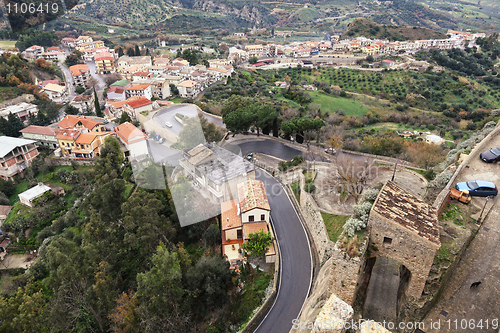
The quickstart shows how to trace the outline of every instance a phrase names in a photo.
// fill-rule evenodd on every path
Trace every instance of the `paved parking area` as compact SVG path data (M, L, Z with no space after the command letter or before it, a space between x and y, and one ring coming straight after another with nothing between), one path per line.
M425 332L499 332L500 309L500 209L497 196L496 199L488 201L485 212L489 211L481 228L454 272L443 292L439 301L424 320ZM488 164L481 161L479 157L471 162L458 178L457 182L472 180L486 180L493 181L496 185L500 185L500 164ZM471 203L482 209L486 200L485 198L473 198ZM500 146L500 135L491 140L490 148ZM470 289L472 282L482 281L477 288ZM430 328L431 323L441 323L440 327ZM482 328L477 326L482 323Z

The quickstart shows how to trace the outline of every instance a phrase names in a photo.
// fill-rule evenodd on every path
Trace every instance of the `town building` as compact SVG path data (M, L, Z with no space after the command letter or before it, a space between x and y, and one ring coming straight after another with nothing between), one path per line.
M119 140L124 146L124 152L125 156L130 160L144 156L148 155L147 136L140 130L132 124L128 122L124 122L126 123L121 124L114 129L116 135Z
M56 103L61 104L65 103L67 100L67 89L65 85L61 85L52 83L48 83L50 84L45 85L41 91L43 93L47 94L48 98L52 100L52 101Z
M94 58L95 58L96 72L101 75L106 74L114 73L116 71L114 63L114 55L109 52L101 52L96 54Z
M156 102L152 102L151 100L144 97L132 96L123 104L123 111L127 112L130 117L134 121L138 119L138 116L141 112L150 111L157 107Z
M29 166L39 153L36 145L36 141L5 136L0 136L0 177L6 180L13 180L14 176L23 172Z
M38 109L37 105L24 102L22 102L17 104L8 106L0 109L0 116L7 120L10 113L20 118L21 121L26 124L29 120L29 115L36 116L38 113Z
M238 194L237 184L244 182L248 179L255 179L255 166L241 157L229 151L214 144L209 143L205 144L200 144L183 154L183 158L179 162L185 176L199 186L200 189L219 202L230 200L236 198Z
M58 142L56 138L55 138L59 130L55 128L47 126L42 126L30 125L20 131L24 139L32 140L36 141L38 146L47 147L55 150L58 146Z
M94 100L94 96L95 95L92 94L88 95L78 95L74 97L74 99L70 102L70 106L71 105L78 109L80 114L86 114L94 111L95 109Z
M75 85L80 87L87 88L89 79L91 78L90 71L88 65L84 64L79 64L71 66L70 65L69 69L72 75Z
M397 185L393 181L388 181L381 190L371 209L368 225L370 233L369 245L371 250L370 257L385 257L396 261L404 267L402 275L410 278L403 292L407 296L418 300L421 296L432 265L434 261L435 253L441 247L437 212L436 208Z
M127 99L131 97L136 96L144 97L150 100L152 99L151 85L147 84L134 84L134 85L125 89L125 93Z
M44 51L44 47L36 45L33 45L22 52L23 57L30 60L35 60L39 58L42 54Z
M18 195L20 203L29 207L33 207L33 201L52 189L48 186L44 185L43 183L39 183L39 184L23 192Z
M187 80L180 82L177 86L179 93L180 96L186 98L193 98L199 93L201 88L201 84L198 82L191 80Z
M96 132L105 132L106 130L104 125L102 122L91 117L80 115L67 115L57 124L61 129L70 128L76 128L85 129L89 131Z

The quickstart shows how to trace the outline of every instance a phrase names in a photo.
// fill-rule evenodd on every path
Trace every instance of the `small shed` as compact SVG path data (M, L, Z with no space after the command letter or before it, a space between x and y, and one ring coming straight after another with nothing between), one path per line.
M33 207L33 201L37 198L41 196L52 189L48 186L44 185L43 183L39 183L38 185L30 189L19 194L18 196L21 203L29 207Z

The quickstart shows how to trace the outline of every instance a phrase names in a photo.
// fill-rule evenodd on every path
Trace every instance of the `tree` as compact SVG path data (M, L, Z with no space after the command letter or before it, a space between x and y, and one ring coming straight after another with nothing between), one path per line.
M81 94L85 92L85 88L80 86L77 86L76 88L76 92L77 94Z
M190 117L185 120L185 124L183 128L179 134L179 139L178 141L182 148L183 149L190 149L196 146L201 143L205 143L205 137L198 117Z
M256 257L263 257L267 252L273 240L269 232L262 230L260 230L254 233L250 233L249 238L242 246L245 251L251 256Z
M328 142L328 147L337 150L335 151L339 151L339 149L343 147L343 139L341 134L332 134L329 139Z
M225 102L221 110L222 117L234 111L242 108L252 103L249 99L248 99L239 95L231 95Z
M65 108L65 113L68 115L75 115L79 114L79 109L69 104L67 104Z
M135 49L134 54L136 56L141 56L141 52L139 46L137 45L135 45Z
M255 116L250 109L245 107L246 108L239 109L223 116L223 121L227 129L236 134L248 131L250 127L255 121Z
M80 63L80 57L74 52L72 53L66 57L65 64L68 67L75 65L79 63Z
M150 332L185 332L189 331L186 326L189 320L189 315L182 311L181 306L182 300L186 293L182 286L182 276L181 263L177 253L168 251L164 244L157 247L157 253L151 257L151 262L152 266L150 270L144 273L137 274L137 296L139 304L139 312L141 316L141 331Z
M121 125L122 124L126 122L132 122L132 120L127 112L123 111L119 121Z
M24 128L24 126L21 120L18 116L13 114L10 112L8 116L8 121L11 127L11 133L6 135L15 137L19 137L20 136L20 132L18 132Z
M113 179L117 178L120 173L122 164L124 159L124 154L120 148L120 144L117 139L112 136L106 136L104 147L101 150L101 155L95 160L94 167L94 172L96 180L109 179Z
M118 52L117 50L118 54L118 57L120 57L124 55L124 52L122 47L118 47Z
M194 267L190 268L187 274L187 278L191 295L194 300L193 305L195 308L193 312L200 318L217 308L221 308L227 301L227 294L232 282L231 272L229 268L229 262L219 257L201 257Z
M127 56L135 56L135 53L134 48L130 47L131 48L127 48Z
M203 132L204 135L207 142L219 142L222 138L224 134L223 129L211 122L207 122L209 121L200 113L198 115Z
M248 64L253 64L257 63L258 59L257 57L253 56L254 57L250 57L248 61L250 63Z
M372 55L368 55L366 58L366 61L370 63L371 63L375 60L374 59Z
M102 111L100 106L99 101L95 88L94 89L94 104L96 115L99 117L104 117L104 115Z

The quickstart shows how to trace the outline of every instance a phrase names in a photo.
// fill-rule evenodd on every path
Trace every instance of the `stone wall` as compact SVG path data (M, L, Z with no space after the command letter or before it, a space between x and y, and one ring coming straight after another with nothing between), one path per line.
M370 231L370 249L371 257L386 257L394 260L405 266L411 273L411 275L406 293L407 296L417 299L421 297L425 284L435 257L435 253L439 246L395 223L385 218L372 210L370 216L368 224ZM384 243L386 237L392 241L388 242Z
M300 180L300 186L301 190L300 195L300 207L306 223L311 235L314 239L314 241L318 254L321 265L330 257L333 251L333 242L330 240L324 224L324 221L319 210L319 208L310 194L304 190L305 182L305 176L301 173L299 174Z
M352 258L344 251L338 248L336 243L332 256L333 264L329 283L328 296L334 294L348 304L353 305L354 303L358 286L362 277L362 270L365 264L365 258L363 255L366 251L368 243L366 240L360 250L361 257L357 256ZM369 233L367 233L365 238L369 239Z

